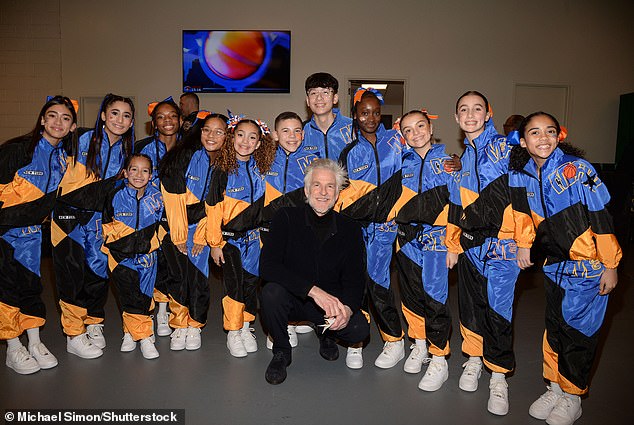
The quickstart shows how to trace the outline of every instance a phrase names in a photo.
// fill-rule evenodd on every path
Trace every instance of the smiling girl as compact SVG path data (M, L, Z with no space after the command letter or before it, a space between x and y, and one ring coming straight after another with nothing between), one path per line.
M449 222L463 230L446 239L447 248L453 252L463 252L458 259L459 314L463 340L462 351L469 356L459 382L460 390L472 392L477 390L484 363L492 372L489 388L488 412L498 415L506 415L509 409L507 385L505 375L513 370L515 365L512 322L515 284L520 270L515 260L517 247L513 237L513 225L508 186L508 159L511 146L505 137L497 134L492 120L488 101L485 96L476 91L469 91L460 96L456 104L455 120L465 135L459 189L451 194Z
M136 153L128 157L124 171L125 185L113 194L107 205L103 218L104 251L108 256L108 264L112 280L116 286L122 311L124 335L121 351L133 351L136 346L136 341L140 341L141 350L145 359L157 358L159 354L154 345L153 324L150 313L153 302L152 297L157 271L157 252L159 245L157 230L163 211L163 204L160 191L149 183L152 176L152 161L147 155Z
M166 258L169 272L168 286L170 312L169 326L175 330L171 333L170 350L198 350L201 346L201 331L206 323L210 300L209 279L209 250L205 237L207 218L205 212L205 202L212 176L216 174L219 152L225 143L227 131L226 116L219 114L207 114L191 128L182 145L178 146L166 154L162 164L160 178L169 231L162 240L162 249Z
M271 167L274 159L276 147L270 136L270 131L264 122L233 116L230 125L230 140L222 150L218 163L219 172L214 174L207 202L207 240L211 248L212 260L223 269L224 296L222 300L223 310L223 327L227 332L227 347L233 357L245 357L249 353L257 351L257 344L249 323L254 321L257 308L257 290L259 271L260 239L258 228L261 224L265 190L264 177Z
M403 313L408 325L408 335L416 341L404 365L405 372L418 374L427 355L427 339L430 343L429 351L433 356L425 374L419 384L419 388L426 391L437 391L448 378L448 365L444 357L450 353L448 340L451 328L451 315L447 304L448 288L448 269L456 265L457 253L449 256L445 243L450 189L454 189L456 176L444 162L450 159L443 144L433 144L433 127L430 115L424 110L413 110L404 115L399 121L399 128L408 146L403 155L402 179L403 193L397 204L396 222L398 226L396 257L398 267Z
M103 333L104 310L107 294L107 257L101 250L103 242L101 221L106 199L119 176L126 158L132 151L134 136L134 106L131 99L108 93L103 100L94 129L85 133L73 143L66 173L61 181L57 200L53 215L52 234L53 252L56 280L60 301L62 326L67 338L67 351L80 357L89 359L101 356L106 343Z
M550 424L571 424L580 417L582 412L580 395L587 393L590 374L608 302L608 295L618 283L617 267L622 256L621 249L613 233L612 219L606 208L610 195L591 164L581 158L582 152L566 143L560 143L562 130L557 120L547 112L536 112L526 117L519 128L521 148L517 147L512 150L509 178L517 227L518 263L521 268L530 267L530 248L536 235L541 240L546 259L544 266L546 301L546 327L543 340L543 375L548 384L547 391L530 406L529 414Z
M381 368L391 368L404 358L404 336L390 281L390 265L397 227L390 213L401 193L401 161L402 147L398 133L394 130L386 130L381 122L381 105L383 101L380 93L373 89L360 89L355 93L352 112L353 118L353 142L345 147L341 154L339 161L347 170L351 184L340 193L337 208L344 214L356 220L362 225L367 255L368 279L367 283L369 298L375 308L377 322L382 338L385 342L383 350L376 360L375 365ZM347 364L358 368L363 363L361 347L348 348Z
M150 184L160 191L159 168L163 157L180 143L180 131L181 111L172 98L168 98L160 102L154 102L147 106L151 119L153 135L136 142L135 151L147 155L152 161L154 167ZM153 298L158 305L158 310L156 315L157 327L157 335L162 336L170 335L169 318L167 307L169 301L168 294L170 283L170 276L163 250L159 249L157 253L157 274ZM167 227L165 220L159 237L162 240Z
M2 324L0 338L8 341L6 365L18 373L27 374L54 367L58 364L57 359L40 340L39 329L45 322L45 306L41 299L42 286L40 278L40 268L42 237L41 225L52 210L58 186L67 164L66 146L69 141L69 136L76 128L77 115L71 100L66 97L56 96L48 99L40 111L33 131L27 136L11 140L0 147L0 270L0 320ZM22 344L19 338L26 331L28 338L28 351Z

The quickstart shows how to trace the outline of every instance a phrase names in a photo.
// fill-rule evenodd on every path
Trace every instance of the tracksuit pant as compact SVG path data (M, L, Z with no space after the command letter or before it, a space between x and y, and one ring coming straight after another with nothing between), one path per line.
M444 356L450 353L448 342L451 328L451 314L447 304L448 292L448 271L446 265L446 248L443 242L445 233L443 228L424 226L409 226L408 231L400 231L404 226L399 226L399 234L398 239L400 248L396 253L403 313L408 325L408 336L414 339L429 340L430 344L429 350L432 355ZM411 235L411 239L406 236Z
M590 373L596 352L600 329L603 323L608 301L608 295L599 295L600 280L605 267L598 261L582 260L578 261L565 261L544 266L546 303L545 330L543 341L543 374L545 379L559 384L565 393L581 395L587 393Z
M122 311L124 333L130 333L133 340L137 341L153 335L153 323L151 314L154 304L152 296L157 272L157 251L147 254L140 254L132 258L126 258L117 264L111 264L115 267L111 271L111 277L117 288Z
M255 320L257 309L257 290L259 282L259 267L260 243L259 230L249 230L244 237L228 239L222 250L225 262L222 266L224 295L222 300L223 310L223 326L225 330L230 331L242 329L244 323Z
M21 335L25 330L40 327L45 323L45 306L41 299L42 285L40 278L41 245L42 241L41 226L35 226L16 228L0 228L0 339L6 340L15 338Z
M507 373L514 369L515 361L513 350L512 313L515 285L520 270L516 262L517 246L513 240L492 238L486 238L483 244L469 249L459 256L458 267L458 289L461 332L463 338L462 351L470 356L482 356L485 364L494 372Z
M101 220L101 213L81 210L60 204L55 209L53 213L53 222L51 228L51 237L53 245L53 256L57 289L60 299L61 313L61 321L65 334L69 336L76 336L84 333L86 325L103 323L105 315L104 309L108 292L107 255L100 250L103 244Z

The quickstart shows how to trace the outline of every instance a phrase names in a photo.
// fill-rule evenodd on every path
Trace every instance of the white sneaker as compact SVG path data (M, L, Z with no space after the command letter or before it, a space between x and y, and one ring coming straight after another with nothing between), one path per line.
M509 409L508 396L508 386L505 379L495 379L491 378L489 387L490 391L487 408L490 413L502 416L507 414Z
M292 348L297 347L298 343L298 341L297 330L298 326L288 325L287 330L289 337L289 341ZM308 332L303 332L306 333Z
M106 346L106 342L105 338L103 334L103 330L104 324L94 324L86 326L86 332L92 343L99 348L103 350Z
M121 352L130 352L135 350L136 348L137 343L133 339L130 333L126 332L123 337L122 339L122 343L120 349Z
M385 342L383 349L381 353L375 361L375 366L380 367L378 368L388 369L394 366L401 360L405 357L404 350L404 340L403 339L393 342Z
M346 366L351 369L359 369L363 367L362 347L355 348L353 347L348 347L347 351L346 360Z
M228 331L227 338L227 347L229 350L231 355L239 358L247 356L247 352L242 339L241 334L241 330L236 330L232 331Z
M186 330L186 340L185 349L191 351L196 350L201 347L201 329L199 328L189 326Z
M296 347L298 344L298 339L296 331L296 326L288 325L287 329L289 338L289 342L292 348ZM273 341L270 335L268 337L267 335L266 345L267 349L272 349L273 347Z
M100 357L103 353L102 349L95 345L88 336L86 332L73 338L67 335L67 352L76 355L81 358L88 359L92 359Z
M421 371L423 362L428 358L428 350L426 345L412 344L410 354L406 360L403 368L406 373L416 374Z
M243 328L239 331L241 339L242 339L243 345L247 353L251 353L256 352L258 348L255 334L254 333L254 329L249 327L249 323L246 323Z
M36 359L30 355L26 348L21 344L17 349L7 350L6 357L6 365L19 374L31 374L39 371L41 368Z
M179 351L185 349L186 345L187 328L176 328L170 335L171 340L170 343L170 350Z
M313 327L312 327L308 325L298 325L293 327L296 333L300 334L304 334L309 333L314 331Z
M547 387L547 391L539 397L536 401L532 403L529 409L529 414L536 419L546 420L554 408L559 398L563 396L563 392L559 386L550 384L552 385Z
M159 357L159 353L156 348L154 344L154 336L149 337L145 338L140 341L140 347L142 354L145 359L154 359Z
M425 374L419 383L418 388L424 391L433 392L441 388L444 383L448 378L448 365L444 357L433 357L429 365Z
M43 343L39 342L39 343L32 345L34 346L29 345L29 354L36 360L38 364L41 369L49 369L54 367L58 365L58 361L55 356L51 353Z
M159 313L156 315L157 327L157 332L156 332L158 336L166 336L171 335L172 331L169 325L169 321L170 313L166 312L164 313Z
M557 401L552 411L546 420L546 423L550 425L572 425L576 420L580 418L582 414L581 401L579 396L568 394L563 394Z
M464 391L473 392L477 390L478 386L478 380L481 375L483 366L481 361L478 357L477 359L470 359L462 365L464 369L459 381L459 388Z

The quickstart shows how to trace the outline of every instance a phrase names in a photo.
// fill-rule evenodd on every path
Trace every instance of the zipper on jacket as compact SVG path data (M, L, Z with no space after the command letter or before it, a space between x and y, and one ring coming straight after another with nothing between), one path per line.
M250 161L246 163L245 162L245 166L249 180L250 186L250 204L253 204L253 182L251 174L249 169L249 165Z
M290 155L291 154L286 154L285 165L284 172L283 187L282 194L286 194L287 176L288 166Z
M378 146L375 145L374 145L368 141L372 147L374 152L376 165L377 167L377 189L381 186L381 177L380 162L378 152ZM376 206L378 210L379 204L379 196L378 189L376 192ZM378 145L378 137L376 142L377 144Z

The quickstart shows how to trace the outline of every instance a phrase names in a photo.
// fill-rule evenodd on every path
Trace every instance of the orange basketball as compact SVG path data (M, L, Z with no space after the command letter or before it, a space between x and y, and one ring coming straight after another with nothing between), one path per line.
M205 43L204 53L206 62L210 69L222 78L240 80L245 78L255 73L262 63L264 59L266 46L262 34L256 31L233 32L217 31L212 31Z

